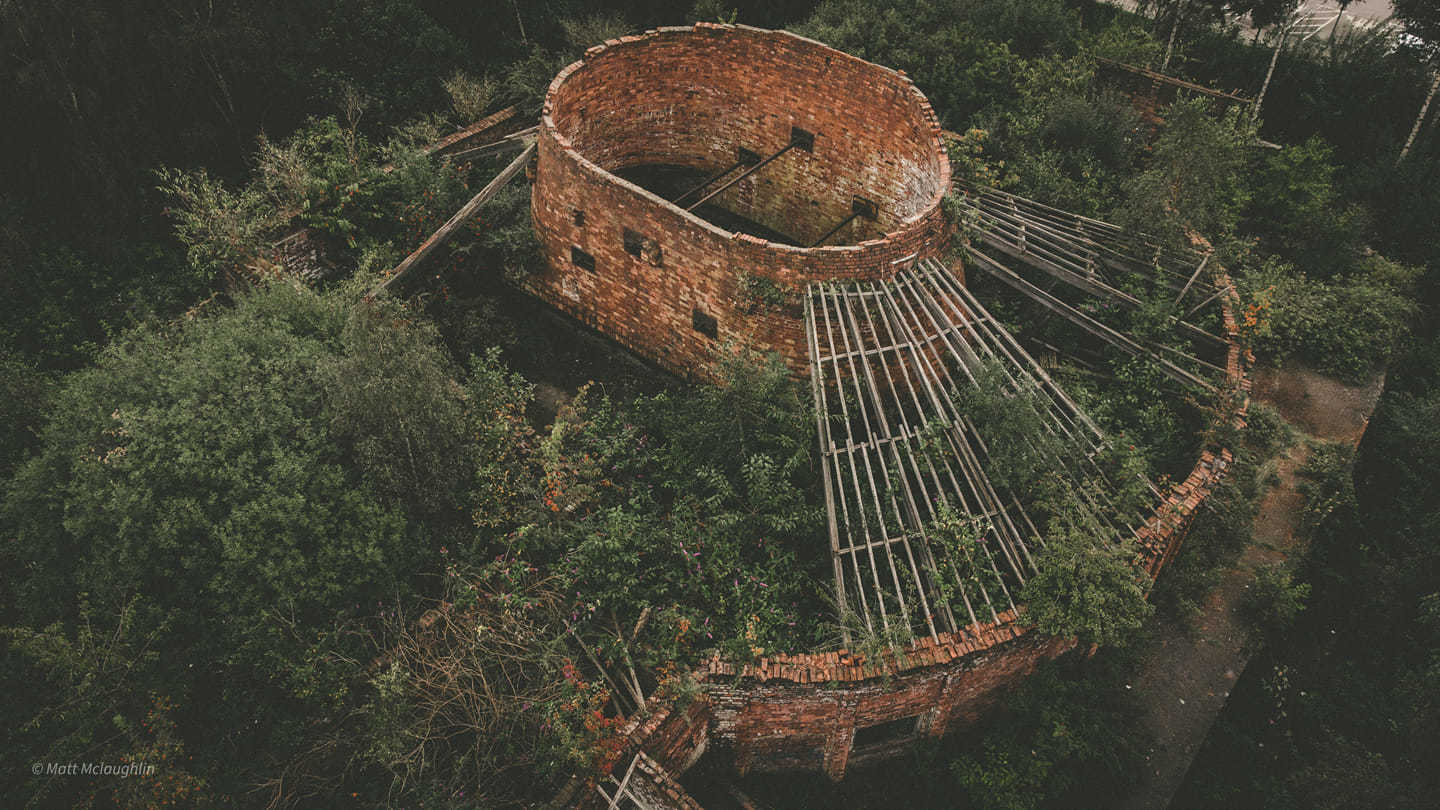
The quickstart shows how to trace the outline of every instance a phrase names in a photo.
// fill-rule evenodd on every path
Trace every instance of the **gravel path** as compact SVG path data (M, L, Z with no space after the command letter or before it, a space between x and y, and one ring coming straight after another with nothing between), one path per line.
M1131 687L1143 710L1144 722L1155 739L1140 785L1122 807L1126 810L1159 810L1169 806L1200 746L1251 656L1247 626L1239 611L1257 566L1278 562L1296 548L1295 529L1302 504L1296 475L1309 453L1301 441L1278 461L1278 482L1265 493L1253 525L1253 540L1208 599L1192 631L1170 623L1160 628ZM1304 369L1257 369L1252 396L1276 408L1291 423L1316 438L1358 444L1383 387L1383 374L1365 386L1346 386Z

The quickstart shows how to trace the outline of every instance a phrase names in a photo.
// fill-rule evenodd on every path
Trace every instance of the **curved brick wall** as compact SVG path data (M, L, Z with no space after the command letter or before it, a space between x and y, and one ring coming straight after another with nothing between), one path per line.
M534 293L633 349L682 374L705 373L719 340L748 337L781 353L797 372L809 364L798 308L755 306L740 290L741 273L765 279L787 292L815 279L885 278L910 258L940 255L950 234L939 204L949 183L949 167L937 120L922 94L902 75L791 34L738 26L701 24L663 29L598 45L552 81L542 115L532 205L535 229L549 267L528 282ZM716 198L720 206L808 244L850 215L855 195L877 203L877 220L858 219L818 248L798 248L724 230L611 173L631 166L670 165L715 172L735 162L738 147L767 157L790 141L793 126L814 133L813 151L793 149ZM639 249L626 250L626 230L643 240Z
M900 652L872 660L848 650L765 657L742 665L715 658L704 663L696 674L703 694L679 713L662 706L650 717L631 726L627 751L648 751L667 777L682 772L710 747L726 748L738 771L822 771L838 780L849 767L897 755L921 735L938 736L974 722L1040 663L1075 648L1075 641L1032 633L1019 615L1006 611L997 623L966 627L933 640L925 637ZM1228 448L1205 448L1187 479L1173 485L1148 522L1141 529L1137 570L1152 583L1180 548L1200 505L1225 476L1233 458ZM1233 292L1222 301L1224 329L1230 343L1226 360L1227 393L1219 419L1243 428L1250 387L1233 310L1238 298ZM681 791L670 797L669 807L689 807ZM1217 283L1228 284L1222 273Z
M923 97L904 76L793 35L743 26L704 25L664 29L599 45L559 74L550 87L541 121L531 212L548 268L527 282L538 296L681 375L704 374L721 339L747 338L780 352L797 372L809 366L797 293L811 280L885 278L910 260L943 254L951 234L939 207L950 176L938 124ZM1074 641L1029 633L1022 616L1006 613L997 624L963 628L872 661L845 650L763 658L745 665L713 659L698 669L701 694L684 708L662 705L633 723L626 752L641 751L675 806L686 806L669 776L684 770L712 744L728 751L739 770L821 770L838 779L851 764L891 755L918 735L937 735L973 721L1036 665L1073 647ZM791 126L815 133L813 153L790 152L719 198L723 207L804 242L846 217L855 194L879 203L878 221L854 226L835 237L859 242L836 247L796 248L726 231L613 174L631 167L667 165L712 172L733 163L737 146L768 156L789 141ZM1153 579L1179 549L1198 506L1228 470L1229 451L1205 449L1188 478L1176 485L1143 528L1137 570ZM1225 303L1231 419L1243 424L1247 388L1230 300ZM740 291L741 274L759 277L796 296L791 304L758 307ZM861 239L883 229L883 239Z

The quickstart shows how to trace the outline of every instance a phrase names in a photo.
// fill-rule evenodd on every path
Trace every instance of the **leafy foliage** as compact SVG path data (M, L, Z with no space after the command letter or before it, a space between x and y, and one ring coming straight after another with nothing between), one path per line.
M1209 497L1206 508L1196 515L1178 555L1164 570L1150 596L1160 615L1183 624L1190 623L1199 613L1206 598L1252 539L1251 527L1263 489L1274 470L1274 457L1294 443L1294 431L1274 410L1263 403L1252 401L1246 415L1247 425L1244 431L1228 431L1217 438L1219 444L1230 449L1234 456L1231 468Z
M1026 619L1044 633L1077 637L1085 644L1117 645L1128 642L1153 610L1132 564L1136 551L1130 547L1099 542L1083 527L1067 526L1057 531L1053 522L1043 550L1036 557L1038 573L1029 580L1020 595L1026 604Z
M949 762L950 777L973 807L1000 810L1025 810L1044 807L1112 807L1133 781L1144 743L1134 734L1134 708L1116 697L1125 691L1118 686L1127 666L1123 661L1106 659L1086 667L1072 657L1043 666L1008 699L1004 714L978 738L984 741Z
M587 391L562 413L541 446L550 519L535 527L524 540L541 554L558 554L566 589L584 594L580 609L599 627L634 621L648 606L667 610L671 621L691 629L679 634L658 625L647 639L659 663L727 643L745 659L766 650L799 650L814 639L818 594L809 567L822 547L811 542L820 525L820 512L810 501L813 471L810 456L811 417L798 387L776 356L762 359L742 353L728 360L719 385L683 395L662 394L623 406Z
M1255 581L1244 606L1250 620L1258 631L1267 638L1277 638L1291 627L1304 609L1306 600L1311 591L1311 585L1294 581L1293 574L1282 565L1269 565L1257 568Z
M1246 141L1251 137L1240 120L1240 110L1233 109L1221 119L1212 114L1207 100L1177 101L1168 111L1163 129L1152 147L1152 157L1147 168L1129 183L1124 204L1116 211L1119 223L1169 239L1179 244L1189 244L1188 233L1227 234L1233 229L1249 193L1242 180Z
M469 491L505 483L494 471L515 440L461 454L451 451L483 425L508 424L504 412L476 411L465 389L454 384L429 335L391 310L351 312L347 294L320 296L277 282L242 299L236 309L164 330L139 330L108 349L98 367L71 375L55 396L37 455L21 466L9 488L2 516L13 541L6 562L28 573L12 587L21 627L42 628L49 645L74 644L80 630L120 639L124 676L133 686L117 705L91 704L46 743L119 756L130 738L105 733L113 716L135 724L143 715L145 690L185 701L184 733L205 727L216 743L196 752L198 771L216 775L212 786L228 794L293 752L308 723L346 703L352 658L363 651L346 626L413 592L413 580L447 532L469 523ZM42 678L93 677L51 670L59 662L26 656L32 644L7 652L8 665L38 667ZM36 719L58 710L64 689L31 708ZM391 411L365 412L379 391ZM244 752L245 769L236 769L226 750ZM397 412L417 421L389 419Z
M575 768L590 772L614 762L594 761L613 749L614 721L603 714L604 689L585 682L569 656L574 649L566 644L565 599L553 579L512 558L501 558L478 568L447 566L443 599L428 603L424 614L395 613L385 624L376 646L387 651L381 667L370 678L374 691L359 712L367 743L363 755L395 776L390 801L478 803L488 807L521 807L549 799L558 783Z
M1392 355L1418 310L1411 293L1415 271L1387 261L1383 257L1369 256L1351 278L1327 282L1314 279L1272 258L1245 270L1241 283L1241 294L1251 311L1260 313L1246 335L1256 349L1281 362L1293 358L1349 381L1359 382Z
M1276 252L1289 256L1312 274L1322 278L1351 268L1361 250L1360 244L1365 224L1362 209L1357 203L1343 203L1335 178L1337 168L1333 161L1333 150L1320 138L1313 136L1302 144L1264 155L1251 182L1254 190L1246 208L1243 227L1247 232L1257 234Z

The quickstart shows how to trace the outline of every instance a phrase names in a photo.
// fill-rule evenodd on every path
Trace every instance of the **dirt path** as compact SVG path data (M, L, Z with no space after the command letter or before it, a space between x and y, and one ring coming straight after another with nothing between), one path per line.
M1277 562L1296 547L1295 531L1302 502L1296 474L1309 454L1302 441L1278 461L1277 482L1263 496L1253 526L1253 541L1210 595L1192 631L1170 623L1159 628L1142 668L1130 687L1142 707L1145 724L1155 739L1147 758L1147 769L1130 800L1121 806L1127 810L1159 810L1169 806L1192 761L1251 656L1247 626L1239 611L1257 566ZM1261 368L1254 374L1253 396L1277 409L1286 420L1315 438L1358 444L1383 387L1383 374L1364 387L1346 386L1306 370Z

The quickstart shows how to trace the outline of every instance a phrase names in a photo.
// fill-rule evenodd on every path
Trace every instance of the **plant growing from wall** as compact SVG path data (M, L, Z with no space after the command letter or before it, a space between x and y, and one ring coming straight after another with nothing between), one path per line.
M952 178L958 182L986 187L1000 187L1005 171L1005 161L991 158L985 154L985 143L990 133L985 129L971 128L957 138L946 138L947 151L952 170Z
M748 314L756 314L783 311L794 307L798 302L798 296L793 290L770 278L744 271L737 274L737 292L740 304Z

